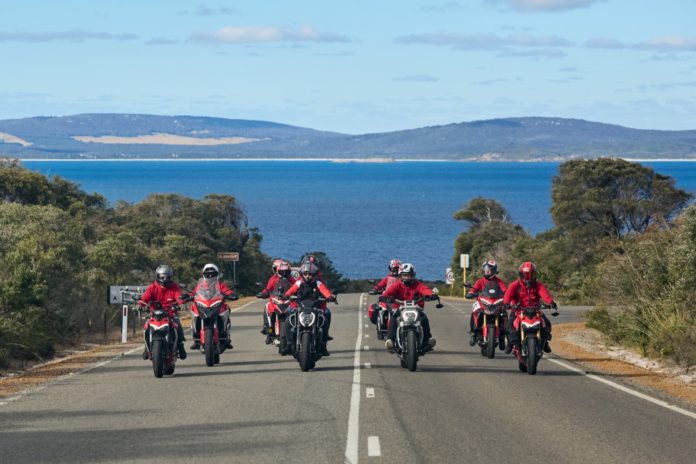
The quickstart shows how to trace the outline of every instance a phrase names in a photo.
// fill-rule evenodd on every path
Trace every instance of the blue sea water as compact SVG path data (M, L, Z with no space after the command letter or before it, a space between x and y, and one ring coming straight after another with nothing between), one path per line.
M451 216L475 196L494 198L506 207L514 221L535 235L553 226L549 212L551 182L558 169L559 163L398 162L394 163L336 163L328 161L231 161L27 161L23 163L27 168L49 175L57 175L80 184L84 191L100 193L112 203L121 200L136 202L153 193L178 193L199 199L208 194L228 194L237 198L246 210L250 227L257 227L263 235L262 250L272 256L296 260L307 251L325 251L341 273L352 278L379 277L385 274L388 261L394 257L414 263L420 278L441 279L452 258L454 240L466 225ZM676 178L678 187L696 195L696 162L644 162L658 172Z

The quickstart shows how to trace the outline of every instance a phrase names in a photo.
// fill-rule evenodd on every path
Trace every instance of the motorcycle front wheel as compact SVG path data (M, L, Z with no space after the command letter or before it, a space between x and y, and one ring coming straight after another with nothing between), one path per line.
M488 327L488 338L486 348L486 356L490 359L494 358L495 356L496 341L495 338L495 327Z
M407 354L406 352L407 357L406 361L408 370L412 372L416 370L417 368L418 355L417 354L417 337L414 331L407 332L406 344Z
M153 368L154 374L156 378L161 378L164 372L163 345L163 339L157 339L152 341L152 351L151 349Z
M214 366L214 332L212 327L206 327L204 333L205 340L204 343L204 347L205 359L206 365L210 367Z
M527 346L527 373L530 375L535 375L537 371L537 363L538 359L537 350L537 339L533 337L526 338Z
M311 334L308 332L304 332L301 334L300 345L299 361L302 372L306 372L312 368L311 357Z

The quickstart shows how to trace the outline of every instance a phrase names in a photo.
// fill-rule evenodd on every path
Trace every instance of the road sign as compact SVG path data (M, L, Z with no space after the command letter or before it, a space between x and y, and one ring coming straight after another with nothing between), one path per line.
M464 269L468 269L469 267L469 255L467 254L460 254L460 267Z
M454 284L455 280L455 277L451 267L446 268L445 279L446 284L450 285Z
M237 252L217 252L217 257L220 261L225 262L235 262L239 261L239 253Z
M119 286L109 286L107 296L109 304L128 304L136 302L148 286L146 285L139 285Z

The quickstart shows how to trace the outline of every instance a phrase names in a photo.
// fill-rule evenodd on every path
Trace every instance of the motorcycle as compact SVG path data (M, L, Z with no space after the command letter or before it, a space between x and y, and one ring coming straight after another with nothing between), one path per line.
M144 310L149 312L149 316L144 325L144 334L145 344L148 350L149 358L152 362L154 374L156 378L160 378L164 375L172 375L175 370L175 366L178 355L178 334L176 328L176 323L170 316L170 310L163 308L160 302L150 302ZM175 311L178 310L178 305L174 301L171 306Z
M224 300L237 300L237 295L226 296L221 293L215 284L199 285L196 294L183 296L185 301L193 301L190 310L192 314L192 331L194 335L194 341L200 345L200 350L205 356L205 362L207 366L211 367L219 363L221 354L225 351L230 340L230 312ZM223 336L221 336L219 328L220 326L225 328Z
M376 325L377 339L379 340L383 340L387 338L388 332L388 326L390 322L390 311L385 302L379 302L370 305L368 308L368 317ZM381 292L369 291L369 295L376 295L381 294Z
M504 323L506 315L503 303L503 292L496 286L480 292L476 296L476 301L473 306L473 311L479 310L481 313L481 336L476 338L481 351L481 355L491 359L495 357L496 346L503 351L505 347Z
M264 328L266 328L266 344L273 344L277 346L284 344L284 331L283 324L291 302L283 297L290 286L288 280L282 279L276 286L274 290L274 295L271 296L265 295L261 298L269 298L269 302L265 304L264 313ZM283 345L283 350L279 349L279 353L285 349Z
M542 335L543 320L541 310L549 307L545 306L526 307L524 308L515 307L511 309L520 311L515 322L515 329L519 332L520 347L515 346L512 351L518 359L518 367L521 372L525 372L531 375L536 375L538 363L543 356L543 352L544 340ZM552 316L557 316L558 312L554 309Z
M297 302L297 308L288 315L287 321L292 332L291 341L289 348L294 358L298 360L300 367L303 372L309 371L315 367L316 363L322 356L325 341L324 338L324 330L326 319L322 310L321 306L326 300L322 297L314 299L300 299L293 295L289 300Z
M421 321L423 318L423 313L419 304L420 302L437 300L436 308L443 308L439 296L433 295L426 297L422 297L416 300L401 300L397 299L380 297L380 301L384 301L388 303L393 302L399 304L398 312L399 310L398 327L396 333L396 342L394 347L394 351L400 359L401 368L406 368L412 372L416 370L419 357L423 356L428 350L423 347L423 339L424 333ZM392 323L398 322L393 316L396 313L392 313Z

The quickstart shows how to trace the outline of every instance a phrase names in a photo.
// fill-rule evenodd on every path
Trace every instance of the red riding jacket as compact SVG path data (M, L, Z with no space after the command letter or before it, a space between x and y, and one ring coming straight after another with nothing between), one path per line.
M163 286L156 281L155 281L148 286L148 287L139 300L146 304L156 301L160 302L163 308L168 310L170 316L176 315L171 305L173 301L180 303L179 299L182 295L182 291L178 284L174 282L172 282L165 286Z
M526 287L523 281L519 279L511 283L504 295L504 304L509 304L513 305L517 304L524 308L525 307L534 307L539 305L541 300L550 305L554 300L544 285L540 281L535 281L530 288Z
M374 286L372 290L376 292L388 288L397 281L400 280L398 276L394 276L391 274L389 274Z
M412 286L407 286L400 280L399 280L391 285L382 293L382 297L387 297L396 298L402 300L414 300L424 296L434 295L431 289L420 281L416 280ZM422 309L424 306L424 302L422 301L417 303ZM398 308L398 304L395 303L393 307Z

